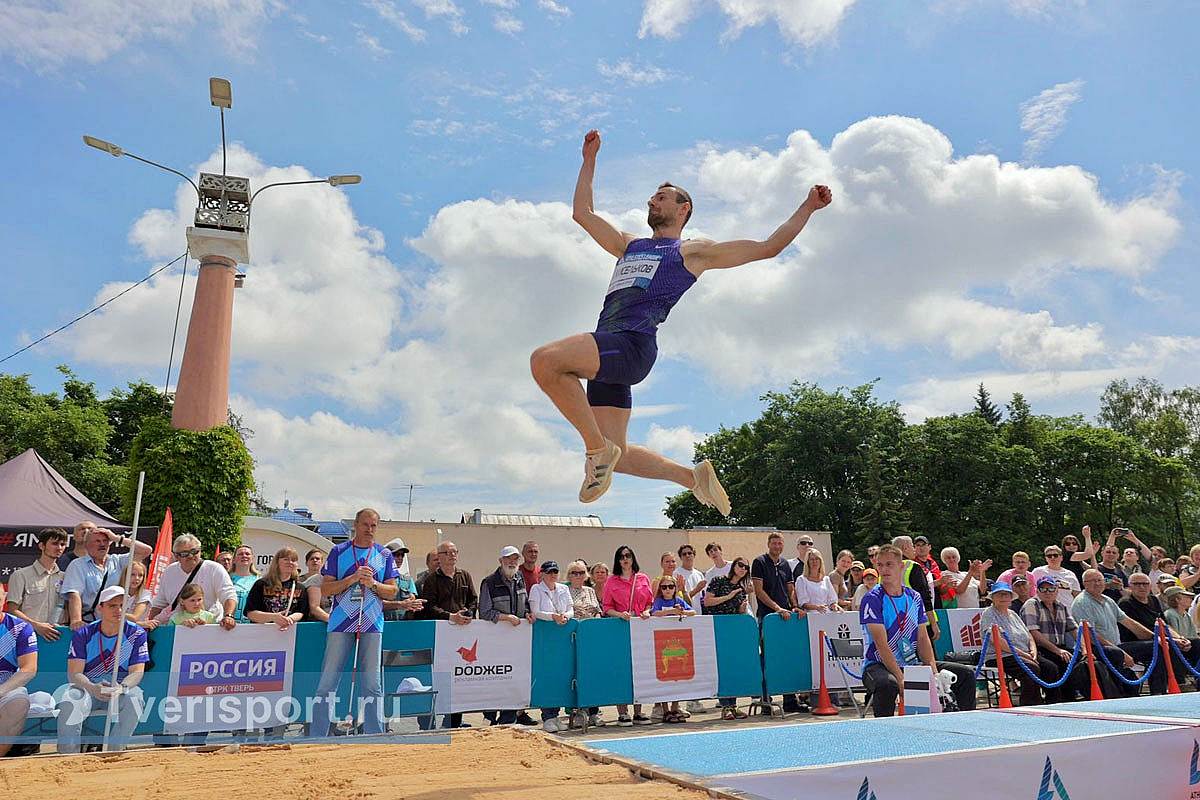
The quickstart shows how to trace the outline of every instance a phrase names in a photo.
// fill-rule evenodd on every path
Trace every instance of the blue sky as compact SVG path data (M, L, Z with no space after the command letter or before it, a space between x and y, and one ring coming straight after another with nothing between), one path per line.
M597 208L626 231L644 231L644 201L662 179L684 184L697 199L692 236L762 238L790 214L814 182L831 184L836 199L779 259L703 278L662 327L657 369L636 392L631 436L684 461L704 434L757 417L762 393L801 378L832 388L879 378L878 396L898 400L911 420L967 409L981 380L1000 401L1021 390L1039 413L1095 413L1100 392L1111 378L1151 375L1170 386L1196 383L1197 192L1197 59L1188 37L1200 26L1195 4L1015 0L891 3L845 0L377 0L298 4L274 0L129 0L117 16L108 2L17 0L0 8L0 88L8 176L0 195L9 291L0 296L0 358L102 301L181 253L193 200L171 175L82 146L85 132L190 174L219 167L219 123L206 95L210 74L231 79L230 171L264 183L354 172L365 176L361 186L278 188L256 203L247 285L235 298L233 406L245 416L264 494L335 517L368 503L402 520L407 483L415 482L413 519L454 520L463 509L599 515L609 524L658 525L670 486L618 476L609 494L593 506L578 505L579 443L527 376L530 349L593 324L612 263L569 219L582 134L596 126L604 137L596 183ZM104 390L134 378L163 382L181 273L174 267L57 337L0 365L55 390L62 362Z

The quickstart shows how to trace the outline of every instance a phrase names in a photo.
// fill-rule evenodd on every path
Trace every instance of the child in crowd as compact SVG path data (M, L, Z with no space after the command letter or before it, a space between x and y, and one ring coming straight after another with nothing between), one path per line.
M879 579L878 573L874 568L870 568L863 571L863 582L856 590L852 600L852 607L855 611L860 610L862 600L866 593L872 590L878 585Z
M654 601L651 610L651 616L675 616L682 617L695 615L695 611L679 594L679 585L675 576L668 572L658 578ZM656 703L650 719L661 717L662 721L669 723L682 723L690 714L681 710L679 702L675 701L669 704L663 703Z
M179 599L179 608L170 616L169 624L176 625L181 625L191 628L206 624L212 624L216 622L215 615L206 609L203 589L198 584L188 583L180 590Z

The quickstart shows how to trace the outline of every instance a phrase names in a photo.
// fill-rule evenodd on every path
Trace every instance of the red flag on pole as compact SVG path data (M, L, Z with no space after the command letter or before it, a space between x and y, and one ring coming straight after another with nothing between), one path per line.
M152 553L145 583L146 588L153 597L156 593L159 580L163 572L171 562L172 553L173 529L172 514L168 506L158 537L153 553Z
M215 549L213 559L214 561L218 559L221 553L221 550L219 542L215 545Z

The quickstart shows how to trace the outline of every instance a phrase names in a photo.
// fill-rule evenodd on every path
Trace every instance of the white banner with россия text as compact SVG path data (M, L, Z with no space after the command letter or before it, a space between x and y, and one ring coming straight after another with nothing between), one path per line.
M235 731L279 725L298 719L304 710L291 695L296 633L295 626L280 631L276 625L239 625L231 630L210 624L194 628L176 627L167 695L158 708L165 734L176 734L206 731Z

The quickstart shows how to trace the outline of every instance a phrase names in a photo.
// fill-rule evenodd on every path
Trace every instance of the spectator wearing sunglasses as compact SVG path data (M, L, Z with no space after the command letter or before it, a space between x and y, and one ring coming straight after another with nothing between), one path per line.
M1021 619L1034 641L1039 656L1054 663L1061 676L1070 662L1077 635L1078 624L1067 607L1058 600L1059 586L1053 578L1043 577L1038 579L1036 586L1036 595L1025 602L1020 609ZM1079 660L1063 690L1046 690L1046 702L1055 702L1059 699L1070 701L1075 699L1076 695L1085 700L1089 698L1090 679L1085 662Z
M656 592L651 611L652 616L677 616L681 618L695 615L695 611L679 591L679 583L674 575L664 574L658 578ZM651 719L656 720L660 718L664 722L673 724L682 722L691 715L681 709L678 700L669 703L656 703Z
M238 600L230 575L218 562L203 559L199 539L191 534L184 533L175 538L172 549L176 560L163 571L145 622L140 624L148 630L152 630L160 624L165 624L177 608L179 595L184 585L193 582L200 586L209 604L207 609L212 612L222 627L232 629L236 623L234 616Z
M1078 537L1069 534L1063 537L1060 543L1064 556L1062 566L1070 570L1076 577L1082 587L1082 572L1088 568L1094 568L1098 565L1096 557L1100 549L1099 543L1092 542L1090 526L1082 527L1083 544Z
M1059 546L1051 545L1044 548L1045 565L1037 567L1032 573L1032 581L1035 586L1044 578L1051 578L1057 583L1058 591L1057 600L1070 610L1074 597L1081 592L1081 585L1073 572L1063 566L1064 558L1064 552Z
M630 547L623 545L615 550L612 573L604 585L602 608L606 616L629 620L635 617L648 618L654 595L648 577L641 571L635 555ZM646 725L651 723L651 719L641 714L641 704L634 704L632 719L628 713L628 705L618 704L618 726Z

